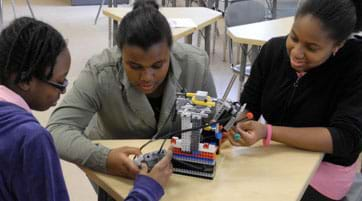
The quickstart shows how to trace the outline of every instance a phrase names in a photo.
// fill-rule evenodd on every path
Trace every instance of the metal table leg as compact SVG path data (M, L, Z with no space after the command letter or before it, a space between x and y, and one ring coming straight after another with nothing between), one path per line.
M228 6L229 1L228 3L228 1L230 0L225 0L224 3L224 13L225 13Z
M193 45L192 44L192 38L193 34L191 32L191 34L185 37L185 43Z
M190 7L191 5L191 0L185 0L185 7Z
M239 79L240 83L239 87L238 98L240 98L240 95L243 90L244 86L245 78L245 70L247 61L248 45L246 44L242 44L241 47L240 69L240 74Z
M277 4L277 0L273 0L271 13L272 15L272 19L276 19L276 14Z
M113 46L115 46L117 42L116 39L118 31L118 22L115 20L113 20Z
M112 20L110 16L108 19L108 40L109 38L108 45L110 47L112 47ZM113 3L112 0L108 0L108 7L111 8Z
M210 54L210 42L211 36L210 38L211 32L211 25L209 25L205 27L205 50L208 54L209 56Z
M117 41L116 40L117 31L118 27L118 22L115 20L113 20L113 46L115 46ZM117 5L117 0L113 0L113 7L115 7L116 9Z
M0 0L0 30L2 30L3 26L3 0Z

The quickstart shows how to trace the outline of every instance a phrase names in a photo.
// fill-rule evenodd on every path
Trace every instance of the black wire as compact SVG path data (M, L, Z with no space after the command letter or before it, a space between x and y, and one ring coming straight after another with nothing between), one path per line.
M175 107L176 109L176 104L177 98L174 102L170 112L167 117L165 123L159 130L160 131L162 130L167 123L172 114L173 117L172 120L173 123L176 119L176 115L177 113ZM140 147L140 151L141 150L156 139L161 134L157 132L156 132L149 141L148 141ZM181 91L181 94L185 94L186 96L187 90L187 89L183 87L182 86L176 78L175 80L177 81L175 82L177 86ZM161 144L159 154L162 149L165 142L164 141L162 145ZM177 91L176 94L178 93ZM167 137L166 138L167 140Z
M171 132L166 135L163 135L163 137L167 137L163 140L165 141L168 139L166 138L174 135L179 134L186 132L192 131L200 129L205 128L212 125L223 122L224 121L229 119L231 118L227 117L222 119L221 119L215 122L212 122L206 123L200 126L192 128L182 130L178 130ZM149 141L145 143L143 147L152 142L154 140L153 139L149 140ZM164 144L164 141L161 146L161 150Z
M231 119L229 117L225 117L215 122L212 122L206 123L203 125L193 128L186 129L182 130L175 131L170 133L166 135L163 136L166 137L163 142L159 150L159 154L160 153L164 145L166 140L169 138L166 138L174 135L179 134L190 131L192 131L200 129L205 128L207 127L215 124L225 122L223 121ZM238 120L234 122L234 125L242 121L248 120L248 118L246 117L243 118ZM148 141L145 145L145 146L150 143L153 141ZM211 138L211 136L204 138L205 139Z
M168 132L168 134L161 136L165 138L162 143L159 149L158 153L160 153L162 150L165 143L168 138L169 137L174 135L179 134L186 132L192 131L205 128L212 125L219 123L222 123L230 119L230 117L225 117L227 118L223 118L215 122L209 122L197 127L181 130L177 130L172 132ZM154 134L152 138L140 147L140 151L141 150L149 144L159 138L157 137L160 136L161 133L158 132ZM177 114L175 109L176 107L176 101L178 100L175 100L172 107L171 111L168 116L165 122L165 123L161 129L158 129L161 131L171 116L171 114ZM182 94L186 94L186 89L182 87L178 81L179 80L176 80L177 86L181 88ZM243 119L236 121L235 124L245 119L244 117ZM173 116L172 121L173 121L177 118L175 118Z
M165 143L167 139L168 138L165 138L162 143L158 152L158 153L162 153L161 152Z

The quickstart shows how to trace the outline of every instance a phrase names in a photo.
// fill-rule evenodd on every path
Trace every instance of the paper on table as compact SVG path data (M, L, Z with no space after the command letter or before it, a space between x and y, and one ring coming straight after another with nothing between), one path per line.
M196 25L191 18L168 18L168 22L169 22L171 28L181 28L196 27Z

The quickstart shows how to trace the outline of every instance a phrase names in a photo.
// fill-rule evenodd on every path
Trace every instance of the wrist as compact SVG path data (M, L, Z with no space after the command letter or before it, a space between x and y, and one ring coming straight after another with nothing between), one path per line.
M266 135L264 139L263 140L263 146L267 146L270 145L271 140L272 136L272 125L268 124L266 126Z

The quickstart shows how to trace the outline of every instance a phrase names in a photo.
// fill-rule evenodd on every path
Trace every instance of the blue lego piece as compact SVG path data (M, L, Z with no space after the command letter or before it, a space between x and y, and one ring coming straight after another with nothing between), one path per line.
M221 132L217 132L216 134L215 132L215 137L220 140L221 138L222 140L222 133Z
M235 141L240 141L241 139L241 137L239 133L235 133L233 137Z

